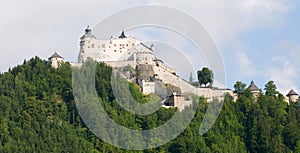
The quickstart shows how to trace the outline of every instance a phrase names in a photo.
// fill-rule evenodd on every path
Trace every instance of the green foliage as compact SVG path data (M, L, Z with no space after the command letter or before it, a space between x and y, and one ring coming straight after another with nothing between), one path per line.
M200 86L203 85L207 86L209 83L211 87L212 86L214 77L213 71L206 67L204 67L200 72L200 70L197 72L198 76L198 80L200 84Z
M237 81L234 86L234 93L237 93L239 95L245 91L246 89L246 84L242 83L241 81Z
M239 97L235 103L229 97L225 96L223 108L216 122L210 130L204 136L199 135L199 128L205 112L209 104L204 98L199 98L197 111L192 121L185 130L178 137L164 145L153 149L141 151L133 151L120 149L104 142L98 138L87 128L77 112L72 91L72 70L69 63L62 64L58 69L52 68L48 62L36 57L0 75L0 152L267 152L300 152L300 109L297 103L287 104L276 90L275 82L269 82L266 86L266 95L262 94L255 100L242 82L237 82L234 88ZM121 93L123 102L131 102L130 96L140 103L158 102L162 100L156 95L146 96L141 93L139 86L122 78L117 84L111 83L112 68L102 63L98 63L96 67L95 80L99 103L104 107L108 115L117 123L126 127L138 130L152 129L161 126L173 116L177 109L170 109L160 108L157 112L145 116L133 114L123 109L114 95L112 87L117 87L122 91L128 87L128 92ZM148 144L151 146L162 140L154 139ZM130 142L125 142L129 145L141 140L134 140ZM87 69L84 73L90 73L91 69ZM100 120L98 124L102 123L100 119L94 118L96 121ZM124 69L132 71L128 66ZM89 99L89 93L84 98ZM190 111L189 107L184 111ZM217 101L212 104L219 104ZM119 142L124 140L114 140Z
M275 84L274 85L274 81L269 81L265 86L264 90L266 91L265 94L267 96L273 96L273 97L277 95L278 94L280 93L277 91L277 88Z

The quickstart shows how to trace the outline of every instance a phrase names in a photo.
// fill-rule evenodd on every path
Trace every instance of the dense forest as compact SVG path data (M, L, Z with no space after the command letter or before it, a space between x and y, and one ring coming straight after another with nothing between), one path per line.
M0 152L114 152L233 152L300 152L300 108L296 102L289 105L284 100L283 96L277 91L276 86L272 80L265 85L264 92L255 100L250 91L246 89L244 84L238 81L234 88L239 97L235 103L229 96L225 96L223 108L216 122L210 130L202 136L199 135L199 128L208 104L205 99L201 97L197 99L197 111L192 121L185 130L178 137L164 145L157 148L147 150L135 151L126 150L115 147L102 141L89 130L80 117L74 101L72 89L72 69L69 63L65 63L56 69L52 68L48 62L35 57L12 69L0 75ZM151 129L160 126L169 119L177 110L176 108L170 109L161 108L156 112L146 116L133 114L121 108L112 91L111 79L112 69L102 63L97 63L95 76L97 93L101 104L112 119L119 124L134 129ZM134 99L142 103L146 103L149 98L141 93L138 85L128 82L131 94Z

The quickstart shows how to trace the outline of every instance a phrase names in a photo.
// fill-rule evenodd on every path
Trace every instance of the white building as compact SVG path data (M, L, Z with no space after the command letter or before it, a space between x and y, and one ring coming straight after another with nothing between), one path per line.
M121 35L117 38L112 38L105 40L100 40L95 37L92 33L91 29L88 26L85 30L85 34L80 38L80 51L78 59L78 62L81 63L85 62L88 57L96 61L101 62L105 62L114 66L120 66L142 64L151 64L155 57L154 52L154 46L148 47L133 37L127 37L123 30Z

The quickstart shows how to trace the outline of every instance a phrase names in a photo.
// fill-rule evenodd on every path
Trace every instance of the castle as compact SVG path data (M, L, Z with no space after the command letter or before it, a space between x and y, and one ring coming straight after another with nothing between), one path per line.
M235 100L237 97L231 89L209 88L205 88L197 87L177 76L175 70L169 67L161 60L155 56L155 49L153 44L148 46L138 40L134 37L126 36L123 30L120 36L116 38L104 39L98 40L93 34L91 29L88 26L85 30L84 35L80 39L80 50L77 63L71 63L72 66L77 67L84 63L89 58L93 59L94 61L103 62L115 68L129 66L135 69L140 74L137 78L136 81L140 86L144 94L156 93L158 81L164 84L169 84L180 89L179 93L175 93L169 96L173 100L171 103L166 101L161 105L166 106L178 107L179 109L183 109L185 105L190 105L192 102L183 100L184 95L192 94L205 97L208 101L212 101L214 99L222 100L225 94L230 94ZM53 67L57 68L64 60L62 56L54 53L49 59ZM252 81L248 89L252 92L254 96L258 96L260 91ZM288 94L289 99L295 101L295 97L298 96L294 91ZM178 99L182 99L179 102Z
M128 65L135 67L138 64L152 64L155 59L154 48L152 44L151 47L148 47L144 44L133 37L127 37L123 30L121 35L117 38L112 37L107 40L98 40L92 33L89 27L85 29L85 33L80 39L80 52L78 58L78 63L84 63L88 57L98 62L104 62L114 67L120 67Z

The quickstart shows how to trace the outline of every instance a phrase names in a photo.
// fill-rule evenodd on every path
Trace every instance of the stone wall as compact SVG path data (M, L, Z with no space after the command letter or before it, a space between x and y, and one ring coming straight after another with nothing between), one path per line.
M154 75L155 74L153 68L153 66L148 64L140 64L136 66L137 78L141 80L149 81L153 81L153 79L151 79Z
M180 88L183 94L190 93L194 94L198 96L202 96L208 99L208 101L213 101L211 100L216 99L220 100L224 98L224 94L228 93L229 95L234 96L233 91L229 89L220 89L202 88L198 88L193 86L189 83L185 81L177 76L171 73L162 67L158 66L153 66L154 73L157 74L157 78L159 79L166 84L171 84Z
M159 79L166 84L171 84L180 88L182 93L192 93L196 95L198 95L196 88L191 85L187 82L183 80L177 76L171 73L167 70L162 67L158 66L153 66L154 73L156 74L158 79Z
M105 63L108 65L112 67L121 67L128 66L128 65L134 68L136 65L135 61L131 60L133 61L106 61Z

